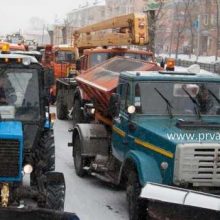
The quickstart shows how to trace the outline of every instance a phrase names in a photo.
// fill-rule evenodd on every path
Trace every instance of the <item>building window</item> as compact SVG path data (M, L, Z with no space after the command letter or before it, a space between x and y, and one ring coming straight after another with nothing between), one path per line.
M211 21L210 22L212 26L215 26L216 24L216 19L215 15L212 14L211 17Z
M208 25L208 14L205 14L203 18L203 23L204 25Z
M218 48L220 51L220 41L218 41Z

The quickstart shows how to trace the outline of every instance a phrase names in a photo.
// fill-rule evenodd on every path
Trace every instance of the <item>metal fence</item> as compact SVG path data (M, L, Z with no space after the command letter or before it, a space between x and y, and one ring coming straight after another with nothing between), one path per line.
M220 74L220 62L218 63L210 64L198 62L193 61L189 61L177 59L176 61L176 65L179 66L188 67L193 64L199 64L202 70L203 69L204 69L208 71Z

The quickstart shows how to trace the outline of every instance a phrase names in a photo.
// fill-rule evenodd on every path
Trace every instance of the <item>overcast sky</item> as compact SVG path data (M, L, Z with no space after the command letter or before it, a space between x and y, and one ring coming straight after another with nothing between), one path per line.
M4 34L16 32L20 30L24 31L31 28L31 21L30 23L32 17L38 17L44 20L47 25L54 22L56 17L61 19L64 18L65 14L75 8L78 8L79 4L82 4L86 0L1 0L0 26L0 34ZM87 1L93 1L89 0Z

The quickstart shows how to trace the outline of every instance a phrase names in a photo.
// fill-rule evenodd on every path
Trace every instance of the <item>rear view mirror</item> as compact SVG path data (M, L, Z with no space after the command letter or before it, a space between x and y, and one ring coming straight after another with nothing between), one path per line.
M115 118L119 116L120 106L120 95L115 93L113 93L110 98L109 103L109 107L108 111L109 115L113 116L111 117L114 118Z

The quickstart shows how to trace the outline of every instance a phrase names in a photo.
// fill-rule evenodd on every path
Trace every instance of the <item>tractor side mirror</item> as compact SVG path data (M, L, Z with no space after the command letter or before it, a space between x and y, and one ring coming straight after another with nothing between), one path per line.
M52 69L48 68L45 68L44 73L44 83L46 88L50 88L53 84L54 86L55 80L54 73Z
M76 61L76 70L79 71L81 70L81 60L79 59L77 60Z
M112 117L113 118L117 118L119 116L120 108L120 95L116 93L113 93L110 98L109 103L109 107L108 112Z

